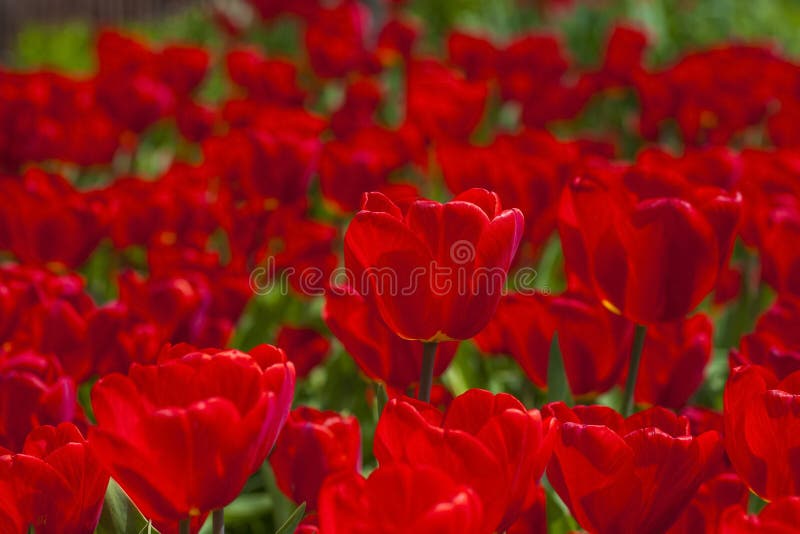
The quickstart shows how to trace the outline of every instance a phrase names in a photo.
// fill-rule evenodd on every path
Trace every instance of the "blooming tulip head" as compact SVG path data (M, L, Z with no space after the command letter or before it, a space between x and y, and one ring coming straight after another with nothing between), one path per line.
M607 165L588 170L568 187L562 200L560 219L567 266L577 278L588 284L608 308L640 324L650 324L680 319L697 306L714 287L720 270L729 258L739 218L740 196L717 187L693 184L680 174L658 173L650 169L624 168Z
M326 477L343 471L358 473L361 467L361 435L358 420L352 416L344 417L335 412L324 412L308 407L301 407L292 411L270 457L270 463L274 471L278 486L288 496L297 503L305 502L308 510L316 510L319 491Z
M352 274L358 291L376 306L385 323L400 337L425 341L442 341L471 338L484 327L494 312L504 287L507 273L519 244L523 229L523 215L516 209L502 211L497 195L482 189L470 189L445 204L427 200L414 201L405 214L385 195L378 193L365 194L361 211L356 214L345 235L345 263Z
M484 532L505 531L537 500L537 483L550 457L551 435L537 410L526 410L518 400L507 394L495 395L488 391L473 389L455 398L444 414L429 404L405 398L393 398L384 410L376 430L374 452L380 464L395 462L443 467L458 481L468 484L481 498L484 510Z
M62 423L55 427L42 425L28 435L21 453L5 455L0 448L0 526L3 532L23 532L22 528L8 529L4 520L16 525L33 526L36 532L47 534L80 534L93 531L98 522L109 477L98 461L78 429L72 423Z
M97 422L90 432L90 444L103 464L145 516L168 525L190 517L197 518L228 504L238 495L248 477L263 463L288 414L293 395L295 378L294 367L280 350L268 345L258 346L248 354L237 351L200 351L184 345L164 350L157 365L132 365L128 375L112 374L101 379L92 389L92 403Z
M558 433L553 450L553 459L547 469L548 480L581 526L588 531L602 533L660 532L667 529L690 500L709 472L721 460L722 448L718 433L712 430L694 438L690 433L688 420L658 406L625 419L609 408L598 406L578 406L573 411L560 402L545 406L544 413L557 419Z
M725 388L724 401L725 444L728 455L736 471L752 490L763 498L772 500L782 496L797 495L800 490L800 371L796 371L779 381L769 369L755 365L743 365L734 370Z
M470 487L453 479L440 467L428 465L390 464L378 468L366 479L357 473L349 472L330 478L323 487L320 497L320 531L332 534L371 534L377 532L392 534L417 533L434 534L479 534L486 531L482 528L482 501Z

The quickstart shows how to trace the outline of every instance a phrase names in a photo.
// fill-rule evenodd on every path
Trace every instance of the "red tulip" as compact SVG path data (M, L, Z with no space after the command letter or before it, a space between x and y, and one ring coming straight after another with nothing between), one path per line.
M780 297L759 319L754 332L743 337L739 349L731 352L731 365L735 366L749 363L760 365L768 368L775 374L778 379L782 379L795 372L800 370L800 332L796 327L800 318L800 298L788 297Z
M632 323L609 312L591 298L577 294L567 294L556 296L512 294L502 298L494 318L485 329L473 339L484 352L509 354L517 361L533 383L540 388L547 388L547 378L549 349L554 333L558 333L559 345L571 391L578 396L605 392L617 382L628 355L632 333Z
M736 471L754 492L763 498L770 500L800 493L800 455L800 417L798 408L800 401L800 372L791 373L780 382L768 368L752 365L744 365L734 370L726 385L724 396L725 445L730 459Z
M63 422L79 422L84 425L83 414L77 402L77 389L73 380L64 374L57 360L51 356L39 354L32 351L24 351L16 354L0 354L0 446L16 451L21 450L26 437L30 431L42 425L56 425Z
M378 532L389 534L403 534L412 532L422 534L483 534L481 501L471 488L452 479L444 469L430 465L389 464L378 468L366 479L353 472L342 473L327 480L320 494L320 531L329 534L372 534Z
M696 437L691 436L687 420L659 407L640 412L626 419L609 408L599 406L577 407L572 411L560 402L546 406L545 415L552 414L558 421L558 434L553 451L553 459L547 469L548 480L581 526L590 532L607 533L659 532L666 530L677 518L722 455L722 446L717 432L708 432Z
M362 209L351 222L345 237L345 263L353 274L358 291L376 306L387 325L402 338L430 341L445 341L472 337L484 327L494 312L503 289L508 270L520 241L524 221L521 213L516 209L501 211L497 195L481 189L470 189L446 204L423 200L414 202L405 214L382 193L365 194Z
M697 534L701 533L712 534L719 532L719 527L723 516L731 509L746 511L749 493L747 488L736 474L730 473L724 473L709 480L700 486L695 496L669 531L670 534Z
M92 404L98 425L90 429L89 441L101 462L146 517L154 519L160 529L177 527L178 521L188 518L200 519L212 510L224 507L240 493L247 479L265 460L288 414L294 390L294 369L279 349L263 344L252 350L249 355L235 350L199 352L188 346L179 346L163 353L159 364L146 366L133 364L127 376L113 374L102 378L92 389Z
M450 139L466 141L479 123L484 113L488 91L487 84L483 82L471 82L466 80L458 73L431 59L417 59L408 67L407 92L407 120L418 127L427 139L444 140Z
M227 53L225 60L226 68L231 81L244 88L249 98L254 100L289 106L296 106L302 104L306 96L305 92L297 84L297 66L288 61L279 59L266 59L257 50L247 49L237 49Z
M423 355L423 344L417 341L403 339L397 335L384 323L376 309L363 297L348 287L336 287L327 293L323 316L327 325L364 373L371 379L382 382L391 387L405 391L411 385L419 381ZM438 376L446 370L455 355L457 343L447 342L438 344L434 367L434 376Z
M738 508L729 509L722 517L717 531L721 534L792 534L797 532L797 527L800 522L800 497L793 496L781 498L766 505L757 516L747 515L746 510Z
M398 133L377 128L366 128L353 134L345 140L333 140L324 145L319 165L320 185L323 196L334 203L342 211L356 211L360 206L364 193L381 190L387 183L390 173L396 170L408 161L410 155L402 147L403 141Z
M294 365L297 377L302 378L308 375L312 369L323 361L330 349L330 340L311 328L298 328L287 326L282 326L276 336L276 346L285 351L289 359Z
M448 57L451 63L461 68L464 72L468 80L474 81L492 79L495 74L498 52L494 45L487 39L477 36L454 31L447 38Z
M103 207L89 196L80 192L61 175L47 173L38 169L30 169L24 173L21 179L0 177L0 228L0 247L7 248L23 263L33 264L60 263L74 269L85 261L97 245L103 234L104 214Z
M703 382L705 368L711 356L713 325L706 315L699 314L678 322L658 324L648 329L642 354L640 367L634 396L635 402L677 409L683 407L691 396ZM619 384L624 384L625 372Z
M359 473L361 469L361 435L358 420L352 416L344 417L335 412L324 412L308 407L301 407L292 411L277 441L269 460L275 474L278 486L284 494L297 503L305 502L309 511L317 510L317 499L321 488L326 478L342 472Z
M352 0L345 0L332 7L320 7L309 20L304 37L304 42L311 66L318 77L325 78L333 78L344 77L349 73L363 68L367 60L367 55L364 42L364 36L369 19L369 11L361 4Z
M535 503L537 496L537 483L550 457L551 440L538 410L528 410L512 396L505 394L494 395L488 391L473 389L455 398L444 414L429 404L406 398L392 399L386 406L376 429L374 448L376 458L380 464L399 462L417 466L421 465L444 467L454 479L472 487L482 500L484 511L483 532L504 531Z
M34 430L27 438L22 453L0 455L0 526L4 526L2 510L12 503L11 518L17 516L16 523L19 527L2 532L27 532L20 525L33 526L38 534L81 534L93 532L98 522L108 481L108 474L103 470L78 429L70 423L61 423L58 427L42 426Z
M565 193L561 212L564 248L567 264L585 284L591 285L607 307L640 324L650 324L680 319L696 307L714 287L719 271L729 258L739 217L740 195L730 195L723 189L689 183L681 174L638 169L606 166L593 169L574 181Z

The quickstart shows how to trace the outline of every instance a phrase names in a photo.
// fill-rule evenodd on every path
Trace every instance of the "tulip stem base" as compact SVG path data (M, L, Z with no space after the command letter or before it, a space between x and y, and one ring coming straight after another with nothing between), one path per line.
M212 534L224 534L225 530L224 523L224 509L220 508L212 512Z
M637 324L635 328L627 378L624 393L622 408L622 414L626 417L632 415L634 408L634 395L640 364L642 352L646 336L646 326Z
M191 530L191 528L190 519L184 519L179 522L179 526L178 528L179 534L189 534Z
M418 398L425 402L430 402L430 398L433 379L435 359L437 347L437 343L423 342L423 353L421 374L418 394Z

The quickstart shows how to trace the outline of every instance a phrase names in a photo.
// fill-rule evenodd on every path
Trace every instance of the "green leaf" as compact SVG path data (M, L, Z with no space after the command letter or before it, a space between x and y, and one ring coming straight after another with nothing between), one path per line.
M556 492L552 488L544 477L542 483L545 489L546 499L546 515L548 523L548 534L568 534L579 530L579 526L570 513L568 508Z
M563 360L558 341L558 334L556 331L553 336L550 348L547 378L547 393L546 400L548 403L553 402L562 401L571 406L573 403L573 399L566 374Z
M157 533L148 520L146 520L115 481L111 479L108 486L101 515L95 534L132 534Z
M276 534L293 534L297 527L303 519L306 507L306 503L304 502L298 506L281 527L276 532Z

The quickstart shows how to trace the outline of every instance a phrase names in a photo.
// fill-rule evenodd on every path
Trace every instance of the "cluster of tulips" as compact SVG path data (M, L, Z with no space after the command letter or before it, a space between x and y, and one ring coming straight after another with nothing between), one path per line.
M103 29L96 39L97 72L80 78L51 71L18 72L0 67L0 534L94 533L115 485L161 534L224 530L224 509L241 495L253 474L268 469L281 492L299 507L287 526L305 534L430 533L474 534L547 532L558 509L568 525L595 533L797 532L800 524L800 139L800 65L763 46L729 45L688 53L670 66L647 67L647 32L629 25L613 27L599 65L576 65L556 35L527 32L502 41L473 32L451 31L443 44L427 41L424 24L403 1L249 0L257 30L295 29L296 53L283 56L252 45L242 18L221 10L212 13L220 48L180 44L158 46L121 31ZM506 392L456 385L445 374L458 353L481 355L461 366L509 357L537 401L534 406ZM362 401L374 408L376 421L365 421L314 400L337 350L355 363L340 382L376 384ZM629 96L621 131L556 137L598 102L623 100ZM261 328L250 304L272 291L280 301L300 303L300 321L281 304L270 308L275 329L244 343L241 331ZM623 158L622 136L636 141L633 157ZM203 97L209 82L223 86L219 99ZM344 386L338 396L364 395L364 388Z

